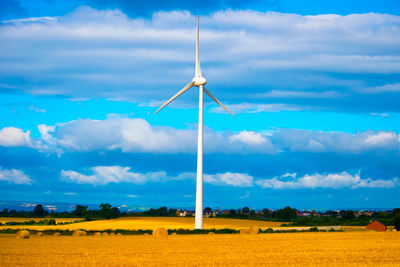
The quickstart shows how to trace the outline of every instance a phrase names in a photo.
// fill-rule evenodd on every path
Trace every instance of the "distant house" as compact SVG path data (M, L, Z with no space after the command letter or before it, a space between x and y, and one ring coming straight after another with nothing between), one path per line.
M203 215L206 217L210 217L211 214L212 216L212 211L203 211Z
M387 225L382 222L378 220L374 220L374 221L367 225L366 228L368 230L382 231L386 231L387 229Z
M178 216L183 217L191 216L193 213L192 211L182 210L178 210L177 213Z
M302 212L298 210L296 210L296 214L298 217L303 216L303 212Z
M312 217L313 216L319 217L322 215L314 210L311 212Z

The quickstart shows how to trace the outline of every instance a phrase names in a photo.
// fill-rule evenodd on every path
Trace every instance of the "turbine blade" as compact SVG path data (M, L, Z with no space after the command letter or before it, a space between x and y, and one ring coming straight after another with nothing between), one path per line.
M203 88L204 92L216 102L229 113L234 116L236 116L230 111L217 99L204 87Z
M182 89L171 98L162 105L154 114L155 115L163 108L182 94L192 87L194 82L193 81L189 83Z
M196 44L196 54L195 71L195 76L200 76L202 75L200 66L199 51L199 15L197 18L197 27Z

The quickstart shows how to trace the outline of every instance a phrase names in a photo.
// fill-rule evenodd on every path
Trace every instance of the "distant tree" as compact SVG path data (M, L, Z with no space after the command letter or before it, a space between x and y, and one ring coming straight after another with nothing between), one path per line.
M338 213L335 211L328 210L326 213L328 215L335 218L337 217Z
M400 208L395 208L394 210L393 208L392 214L395 215L399 213L400 213Z
M102 203L100 204L99 217L109 219L112 217L112 206L108 203Z
M279 220L283 221L287 221L287 222L292 220L293 219L297 218L297 216L296 209L293 209L289 207L285 207L284 209L277 210L276 212L276 216Z
M176 216L177 214L177 209L173 209L171 207L168 211L168 216Z
M37 204L39 205L36 205L33 211L34 216L41 217L45 216L46 214L46 212L41 204Z
M345 210L347 211L341 211L341 213L342 219L347 220L351 220L355 218L354 211L350 210Z
M249 213L251 217L253 217L257 214L256 213L254 209L249 212L251 213Z
M120 208L114 207L112 208L111 209L111 218L116 218L120 217L121 213L119 209Z
M242 211L244 214L248 214L250 211L249 207L244 207L243 206Z
M77 205L74 211L73 210L73 214L76 216L79 216L80 217L85 215L87 211L88 207L88 206Z
M263 216L266 217L271 217L272 215L271 211L268 209L264 208L263 211Z
M378 212L377 217L377 218L381 219L385 219L390 217L388 213L384 211L380 212Z
M232 209L229 211L229 216L231 217L236 215L236 210Z
M400 231L400 213L397 213L394 217L394 226L397 231Z
M207 207L203 210L206 212L210 212L213 210L209 207Z
M167 207L163 206L165 207L161 207L158 209L159 215L160 216L166 216L168 215L168 211Z

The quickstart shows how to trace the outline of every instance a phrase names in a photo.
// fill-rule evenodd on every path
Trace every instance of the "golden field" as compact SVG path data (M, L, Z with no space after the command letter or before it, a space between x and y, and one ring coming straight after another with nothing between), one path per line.
M116 229L125 229L129 230L144 229L153 229L159 227L163 227L169 229L180 229L178 228L190 229L194 229L194 217L125 217L116 219L92 221L65 225L45 226L0 226L0 229L13 228L26 228L38 230L51 229L65 229L74 230L78 229L93 230ZM260 228L268 228L279 227L283 222L258 221L252 220L227 219L221 218L204 218L204 228L207 229L212 228L221 229L225 228L236 229L247 228L253 226Z
M193 266L197 265L222 266L269 266L290 265L303 266L307 265L336 266L400 266L400 232L368 232L328 232L306 233L283 233L248 235L231 234L215 235L179 235L169 236L165 239L159 239L152 236L55 236L33 237L24 240L18 239L13 235L0 235L0 266Z

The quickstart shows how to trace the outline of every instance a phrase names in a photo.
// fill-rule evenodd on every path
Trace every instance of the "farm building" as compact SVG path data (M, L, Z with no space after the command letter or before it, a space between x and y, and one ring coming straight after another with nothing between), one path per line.
M367 225L366 228L368 230L382 231L386 231L387 229L387 228L386 224L385 224L378 220L374 220L374 221Z

